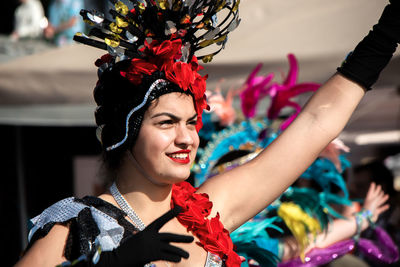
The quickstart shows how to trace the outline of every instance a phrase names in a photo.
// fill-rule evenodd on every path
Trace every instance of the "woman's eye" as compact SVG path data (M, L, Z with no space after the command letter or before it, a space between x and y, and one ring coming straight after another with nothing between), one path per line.
M171 120L165 120L158 123L161 125L166 125L173 124L173 121Z
M196 125L197 124L197 120L192 120L187 123L191 125Z

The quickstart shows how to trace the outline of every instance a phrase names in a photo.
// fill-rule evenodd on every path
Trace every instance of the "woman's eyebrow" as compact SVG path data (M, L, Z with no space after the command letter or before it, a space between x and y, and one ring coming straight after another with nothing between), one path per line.
M152 116L151 119L162 116L167 116L171 118L173 120L181 120L181 118L171 113L167 112L161 112L163 113L158 113ZM197 114L194 114L193 116L188 119L188 121L193 120L197 117Z
M167 116L174 120L180 120L181 118L171 113L165 112L161 112L163 113L158 113L154 115L151 117L152 119L158 117L163 116Z
M187 120L190 121L196 119L197 115L197 113L195 114L191 117Z

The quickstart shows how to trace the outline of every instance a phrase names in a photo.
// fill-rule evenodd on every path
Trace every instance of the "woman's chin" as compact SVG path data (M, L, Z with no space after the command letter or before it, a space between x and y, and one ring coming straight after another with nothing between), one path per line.
M160 186L164 186L171 185L184 181L188 179L190 175L190 171L186 171L178 172L175 171L170 173L165 173L149 175L146 177L152 184Z
M186 181L189 177L189 175L184 176L174 177L175 178L171 179L173 183L174 184L184 181Z
M190 175L190 171L189 173L185 172L181 172L183 173L176 173L167 177L166 176L163 180L170 184L175 184L184 181L188 179Z

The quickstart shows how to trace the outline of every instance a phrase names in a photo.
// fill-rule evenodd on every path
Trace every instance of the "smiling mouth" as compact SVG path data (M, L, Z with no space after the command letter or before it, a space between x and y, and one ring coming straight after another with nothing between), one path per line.
M180 151L175 153L167 154L168 157L173 161L179 163L186 164L190 162L189 153L190 151L188 150L186 151Z

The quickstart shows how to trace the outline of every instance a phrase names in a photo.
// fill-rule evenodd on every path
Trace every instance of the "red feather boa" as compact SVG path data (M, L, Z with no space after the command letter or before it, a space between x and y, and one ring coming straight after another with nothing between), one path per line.
M196 193L196 189L187 182L182 182L173 185L172 193L171 208L172 208L176 205L182 207L182 212L177 217L178 221L196 236L201 241L197 243L207 251L217 255L222 259L223 259L227 267L237 267L241 265L241 260L237 253L233 250L234 246L228 232L219 220L220 217L218 213L215 218L207 219L212 209L212 203L209 199L208 195L204 193L200 194Z

